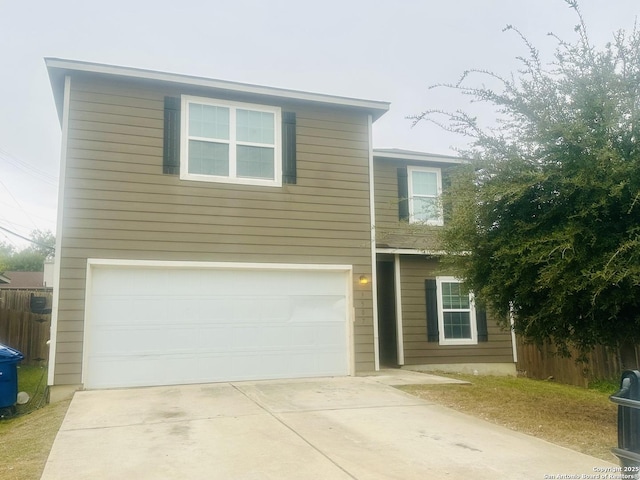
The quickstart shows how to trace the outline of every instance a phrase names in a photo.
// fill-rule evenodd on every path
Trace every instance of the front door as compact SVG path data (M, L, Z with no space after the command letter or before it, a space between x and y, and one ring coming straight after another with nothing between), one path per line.
M396 317L394 270L393 261L377 261L377 285L378 307L378 324L380 365L383 367L398 367Z

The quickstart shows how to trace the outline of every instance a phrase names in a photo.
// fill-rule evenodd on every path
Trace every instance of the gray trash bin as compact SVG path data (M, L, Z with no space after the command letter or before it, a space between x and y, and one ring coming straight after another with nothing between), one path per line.
M610 400L618 405L618 447L611 450L619 458L621 466L633 470L622 470L629 473L631 478L636 478L633 474L640 466L640 371L636 370L623 372L619 391L610 396Z

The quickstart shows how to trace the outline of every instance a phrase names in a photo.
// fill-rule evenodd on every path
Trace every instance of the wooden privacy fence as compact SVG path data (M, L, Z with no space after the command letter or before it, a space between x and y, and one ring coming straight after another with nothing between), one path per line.
M30 300L32 294L47 298L47 305L51 306L52 294L50 290L17 290L1 289L0 294L0 343L20 351L24 356L23 364L40 364L48 359L49 352L47 342L50 337L51 315L30 313Z
M571 351L572 357L567 358L557 355L557 349L553 346L546 344L540 347L533 344L526 344L518 337L517 342L518 361L517 366L519 373L529 378L542 379L548 379L552 376L554 381L562 383L586 387L591 382L595 380L619 380L621 373L620 360L617 350L606 347L600 346L593 349L587 356L587 362L577 362L578 351ZM640 346L636 346L636 358L640 358Z

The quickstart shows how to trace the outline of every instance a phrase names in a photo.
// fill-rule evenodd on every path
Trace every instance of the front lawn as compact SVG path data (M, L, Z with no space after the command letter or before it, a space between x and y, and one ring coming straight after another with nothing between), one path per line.
M53 442L69 405L68 401L58 403L51 405L46 405L44 401L44 390L46 386L46 369L42 367L20 366L18 370L18 390L27 392L31 398L28 403L17 407L18 415L9 419L0 420L0 479L15 480L36 480L40 477Z
M427 400L435 402L523 433L535 436L548 441L617 464L617 458L610 453L610 449L617 445L617 408L608 398L615 390L615 386L587 389L544 381L521 378L463 375L449 375L471 383L466 385L413 385L400 387L403 391Z

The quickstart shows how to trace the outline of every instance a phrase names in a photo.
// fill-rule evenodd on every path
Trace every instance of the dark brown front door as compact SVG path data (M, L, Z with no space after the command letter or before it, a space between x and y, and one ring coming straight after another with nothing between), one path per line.
M397 367L397 335L396 331L394 265L392 261L377 261L377 285L378 307L378 326L380 361L380 365L384 367Z

